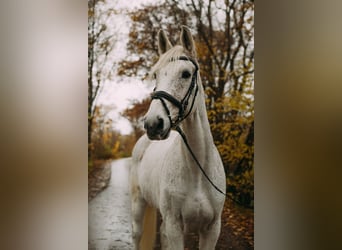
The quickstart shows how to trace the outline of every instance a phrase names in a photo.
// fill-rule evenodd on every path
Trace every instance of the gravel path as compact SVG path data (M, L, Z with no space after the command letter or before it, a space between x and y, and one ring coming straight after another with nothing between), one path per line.
M131 228L130 205L128 182L130 158L124 158L126 159L114 160L111 164L112 171L110 183L107 188L100 193L93 199L90 201L88 209L88 225L89 250L128 250L132 249L131 236Z

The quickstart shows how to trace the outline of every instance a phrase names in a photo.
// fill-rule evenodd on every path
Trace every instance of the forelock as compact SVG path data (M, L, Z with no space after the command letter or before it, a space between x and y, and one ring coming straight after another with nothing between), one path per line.
M185 55L186 56L190 57L190 55L182 46L178 45L176 45L162 55L161 56L158 61L152 68L152 72L158 71L160 69L166 66L169 62L173 60L177 60L180 57Z

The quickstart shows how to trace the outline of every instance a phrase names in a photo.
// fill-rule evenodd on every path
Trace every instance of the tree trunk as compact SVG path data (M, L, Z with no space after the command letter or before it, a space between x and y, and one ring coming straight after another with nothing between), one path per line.
M91 138L92 132L92 121L93 119L89 117L88 118L88 162L91 158L92 144Z

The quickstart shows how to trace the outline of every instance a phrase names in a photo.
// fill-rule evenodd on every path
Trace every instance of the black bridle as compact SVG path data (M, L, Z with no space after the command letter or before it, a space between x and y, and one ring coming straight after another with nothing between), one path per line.
M181 60L188 61L192 62L195 67L195 70L192 76L191 82L189 88L187 92L181 101L178 100L170 94L165 91L156 91L152 92L151 96L152 100L155 99L159 99L161 102L165 110L170 121L171 127L172 128L176 128L178 124L186 118L191 112L194 105L195 99L197 95L198 90L197 79L198 67L197 62L193 59L185 56L181 56L177 58L171 58L170 62L171 61ZM169 101L179 109L178 116L176 120L172 122L170 111L167 106L165 100ZM194 96L190 108L186 114L185 113L187 109L189 102L189 100L192 94L193 90L195 90Z

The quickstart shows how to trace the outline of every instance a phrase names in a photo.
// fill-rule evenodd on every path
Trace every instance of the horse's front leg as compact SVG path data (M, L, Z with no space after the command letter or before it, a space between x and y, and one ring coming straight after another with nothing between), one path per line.
M139 248L140 240L142 235L143 225L143 219L146 206L146 203L142 197L139 188L135 185L131 190L131 202L132 222L132 236L134 248L136 250L140 249Z
M209 227L201 230L200 232L199 249L202 250L214 250L218 239L220 234L221 224L221 218L219 218L213 222Z
M175 250L184 249L184 237L182 227L182 222L179 217L178 219L173 215L167 215L163 220L161 228L162 248L163 250L167 249L168 250Z
M160 234L161 248L162 250L166 250L169 249L168 246L167 238L165 228L165 223L163 220L160 226Z

